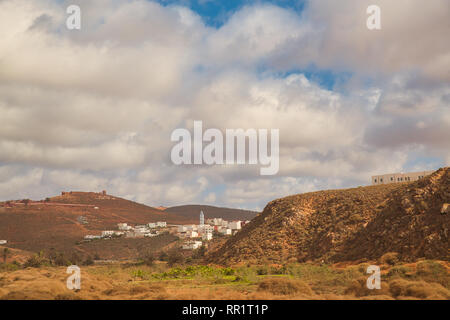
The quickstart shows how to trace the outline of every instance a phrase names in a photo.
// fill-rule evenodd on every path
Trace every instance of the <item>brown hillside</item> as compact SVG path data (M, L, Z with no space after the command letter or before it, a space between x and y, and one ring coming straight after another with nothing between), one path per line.
M350 261L365 259L375 259L388 252L398 252L402 260L413 260L423 257L436 259L449 260L449 240L450 216L440 212L444 203L450 202L450 168L443 168L417 182L363 187L341 190L329 190L291 196L270 202L261 214L217 250L209 254L208 261L224 264L245 262L258 263L283 263L289 261L323 260L327 262Z
M131 225L147 223L157 221L166 221L170 223L186 223L191 222L185 218L117 197L91 192L74 192L51 198L47 201L14 204L0 203L0 239L9 240L6 246L36 252L53 248L59 251L69 253L75 251L86 251L90 253L97 253L102 256L101 247L107 242L98 242L101 244L90 244L76 245L86 234L100 234L102 230L117 230L117 223L125 222ZM134 242L123 239L123 247L132 246L129 250L119 250L120 246L115 249L119 258L129 252L136 252L133 246ZM107 246L105 255L109 257L113 256L114 251ZM77 220L81 215L87 219L88 224L82 224ZM158 242L155 240L141 239L145 242Z

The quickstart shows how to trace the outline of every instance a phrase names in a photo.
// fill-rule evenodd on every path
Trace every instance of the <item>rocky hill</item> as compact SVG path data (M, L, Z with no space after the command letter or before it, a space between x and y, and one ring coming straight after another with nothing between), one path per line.
M449 261L449 248L450 216L445 210L441 210L445 203L450 203L450 168L444 168L416 182L363 187L340 190L329 190L296 195L272 201L267 205L262 213L255 218L239 232L207 257L207 261L222 264L230 264L247 262L254 263L283 263L291 261L319 261L332 262L376 259L388 252L397 252L400 258L406 261L414 260L423 257Z
M165 221L169 223L190 223L191 220L141 204L118 197L106 194L93 192L66 192L61 195L40 201L9 201L0 203L0 239L8 239L8 247L36 252L53 249L66 253L77 252L81 254L90 255L98 254L103 257L131 257L137 254L137 250L143 243L153 247L166 245L171 242L172 238L156 239L138 239L139 241L132 239L121 239L114 242L116 244L113 248L108 241L99 241L86 244L77 244L85 235L90 234L98 235L103 230L117 230L117 223L127 223L131 225L142 224L158 221Z

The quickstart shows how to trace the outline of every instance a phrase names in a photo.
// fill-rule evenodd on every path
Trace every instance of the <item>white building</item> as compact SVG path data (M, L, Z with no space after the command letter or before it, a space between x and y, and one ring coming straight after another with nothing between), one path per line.
M176 230L180 233L186 232L188 230L186 226L181 225L177 227L179 228Z
M241 229L241 221L233 221L228 223L228 228L233 230L237 230Z
M102 231L102 237L106 237L114 235L114 231L106 230L108 231Z
M222 227L218 229L218 232L224 235L230 235L232 234L232 230L228 228L224 227Z
M382 175L371 176L372 184L373 185L385 184L392 183L396 183L416 181L423 178L424 177L433 173L435 171L423 171L419 172L399 173L384 174Z
M118 229L123 231L127 231L132 229L132 227L127 225L127 223L119 223L118 225Z
M198 231L203 232L201 233L206 233L210 232L210 233L214 232L214 226L213 226L206 224L205 225L199 226Z
M207 219L207 223L211 225L217 226L221 226L223 222L223 219L221 218L214 218L212 219Z
M202 241L196 241L188 240L190 241L186 241L182 246L183 249L188 250L192 250L200 248L202 245Z
M206 234L205 232L202 236L202 240L208 241L212 239L213 237L212 233L208 232Z
M166 227L167 225L168 224L164 221L158 221L157 223L156 221L156 226L159 227Z
M133 231L129 231L127 232L126 233L126 238L143 238L145 236L146 232Z
M101 237L102 236L90 235L86 235L84 238L84 239L89 240L100 239Z
M2 245L7 244L7 240L0 240L0 245Z
M193 238L195 238L199 236L197 231L190 231L188 232L187 233L188 237Z
M156 223L148 223L147 227L148 226L149 228L153 228L152 229L157 227Z
M118 223L118 229L121 230L127 230L127 223Z

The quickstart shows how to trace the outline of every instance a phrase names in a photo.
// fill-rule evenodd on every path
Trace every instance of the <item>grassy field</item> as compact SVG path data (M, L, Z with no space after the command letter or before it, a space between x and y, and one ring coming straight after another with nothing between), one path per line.
M292 264L228 267L197 265L182 265L169 267L167 263L158 261L148 266L142 262L85 266L81 266L81 290L75 292L66 289L66 267L42 266L35 268L12 263L0 265L0 299L184 299L211 299L215 300L232 299L450 299L450 287L449 262L424 260L413 263L403 264L387 259L379 264L382 271L381 290L369 290L366 286L367 274L365 273L368 263L356 265L319 265L307 263L296 263Z

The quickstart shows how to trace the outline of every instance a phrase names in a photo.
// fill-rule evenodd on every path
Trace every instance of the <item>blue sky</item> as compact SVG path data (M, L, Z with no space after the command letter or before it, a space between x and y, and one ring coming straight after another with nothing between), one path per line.
M158 2L165 6L170 5L179 5L188 7L202 17L206 25L218 28L226 22L230 16L244 6L259 4L271 4L294 11L300 14L304 8L305 2L304 0L295 0L291 1L287 0L266 0L250 1L246 0L242 1L236 0L223 0L225 1L217 0L158 0Z

